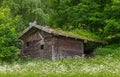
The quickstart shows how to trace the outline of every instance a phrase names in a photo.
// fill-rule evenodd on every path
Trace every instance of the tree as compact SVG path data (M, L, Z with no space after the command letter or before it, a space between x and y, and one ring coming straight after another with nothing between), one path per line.
M46 13L48 13L47 9L48 11L47 7L48 8L47 4L49 3L46 3L50 1L49 0L45 1L41 0L28 0L30 1L26 0L4 0L2 4L4 5L2 6L8 6L11 10L13 15L15 16L19 15L22 16L22 17L24 21L23 21L25 25L29 23L30 22L36 21L41 24L47 24L49 21L49 15Z
M62 1L60 0L60 2L57 6L54 4L58 4L57 3L56 1L53 5L54 8L52 9L56 12L55 13L53 16L52 21L54 21L53 24L56 23L54 24L64 29L74 29L78 28L80 29L82 28L93 32L97 32L101 29L103 29L104 19L104 13L99 10L100 6L101 5L96 2L97 1L91 0L66 0Z
M17 54L16 54L19 49L16 44L18 33L16 32L17 26L15 26L19 24L20 17L16 16L17 17L12 17L10 11L10 9L6 7L5 9L5 7L1 7L0 10L0 60L5 61L9 61L15 59Z
M106 17L104 31L104 37L106 37L106 39L107 39L114 43L119 43L120 41L120 18L119 20L120 16L120 9L119 11L120 7L119 3L120 5L120 0L112 0L112 2L108 5L105 7L105 11Z

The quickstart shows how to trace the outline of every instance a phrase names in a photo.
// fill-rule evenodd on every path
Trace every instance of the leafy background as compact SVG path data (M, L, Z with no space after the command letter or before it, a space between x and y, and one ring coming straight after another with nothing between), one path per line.
M111 45L115 44L119 45L120 41L120 9L120 0L45 0L47 1L41 0L0 0L0 61L11 61L18 60L20 57L21 42L18 39L18 37L25 28L28 27L28 23L30 22L37 21L38 24L43 25L48 25L53 28L59 28L65 31L67 31L73 33L80 34L88 37L89 38L93 37L96 40L104 40L108 41L108 44Z

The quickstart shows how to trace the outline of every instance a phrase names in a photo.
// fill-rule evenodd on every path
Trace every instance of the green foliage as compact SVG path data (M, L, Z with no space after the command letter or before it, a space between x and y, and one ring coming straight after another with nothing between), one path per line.
M59 7L54 9L56 14L54 15L56 16L52 15L56 18L57 15L58 18L53 21L56 22L58 26L64 29L65 28L66 30L71 29L81 28L96 32L97 31L101 29L102 28L103 28L104 17L104 13L100 12L99 11L100 5L96 2L92 0L87 1L83 0L79 1L80 0L73 1L75 0L69 0L71 1L66 1L62 2L61 0L61 4L60 4L56 7Z
M98 40L104 39L108 41L110 45L111 44L116 43L120 43L120 9L120 0L75 0L30 0L0 0L0 57L2 57L1 60L5 55L6 60L9 59L13 58L16 53L16 51L20 51L19 49L21 46L22 45L18 42L16 42L18 37L23 30L27 27L29 22L37 21L39 24L44 25L49 25L54 28L60 28L71 34L76 34L76 36L80 36L81 37L86 36L83 38ZM88 47L93 46L94 48L94 45L90 44L88 44ZM106 52L106 48L104 49L100 49L100 52L105 50ZM111 51L113 50L109 49L107 50Z
M45 77L120 77L120 48L118 43L120 43L120 9L120 0L0 0L0 65L0 77L40 77L38 76ZM73 35L91 40L92 39L97 40L106 39L109 43L111 45L108 45L103 48L99 48L95 49L95 53L95 58L88 59L82 58L84 57L72 59L63 59L58 61L38 60L30 61L32 60L24 61L19 60L21 44L17 39L21 32L27 27L28 23L33 21L37 21L40 24L44 25L45 24L49 25L54 28L60 28L64 30L63 33L69 33ZM86 46L85 50L88 50L96 48L97 45L92 43L93 44L86 42L88 41L84 41ZM17 62L13 62L12 64L6 64L1 62L6 61L14 61L12 60L17 60Z
M18 35L19 34L15 32L18 32L14 29L17 29L17 26L15 25L19 24L17 22L19 21L19 17L15 16L17 17L12 17L10 11L10 9L9 8L5 8L1 7L0 10L0 22L1 20L0 25L0 60L9 61L14 58L15 60L17 48L15 45L17 40L16 40Z
M89 39L98 40L99 41L103 39L93 33L90 32L86 30L79 29L75 29L70 31L72 33L74 33L81 36L85 37Z
M108 37L109 39L115 37L120 34L119 31L120 33L120 22L118 22L114 20L107 20L106 23L106 25L104 29L105 29L104 32Z
M32 21L36 21L42 24L47 24L49 19L49 15L47 14L48 10L47 12L45 8L48 8L44 6L48 5L46 3L45 5L43 4L40 3L44 1L40 0L28 0L30 1L26 0L21 0L23 1L19 0L4 0L3 2L3 6L8 6L11 10L11 11L14 16L18 15L22 16L24 24L27 24Z
M54 29L53 31L56 33L61 33L65 35L73 36L79 38L86 40L84 41L90 40L97 41L101 41L102 43L102 38L101 38L93 33L90 32L86 30L80 29L76 29L68 31L59 29ZM103 40L103 42L104 42L104 41Z
M44 60L36 59L38 60L24 61L25 62L21 61L16 63L0 65L0 76L3 77L34 77L40 77L38 76L45 77L76 77L107 77L119 77L120 69L119 64L120 66L120 61L119 63L120 57L119 59L118 55L120 55L120 49L118 48L115 50L112 51L118 51L117 54L118 54L116 58L112 56L116 56L116 54L108 53L107 54L109 55L103 56L98 56L95 58L88 59L82 58L66 59L62 59L58 61L59 60L54 61ZM104 51L110 51L106 49L105 49ZM100 49L96 51L97 52L99 52ZM102 48L101 48L102 50L104 49Z
M119 4L120 2L119 0L108 0L104 1L100 0L87 0L89 1L81 0L63 0L65 1L58 0L60 1L53 2L52 6L54 7L53 10L55 13L51 18L51 25L52 23L53 27L57 27L61 28L65 30L84 29L92 32L109 41L112 43L119 41L120 37L120 33L119 33L120 28L119 24L120 24L119 20L120 14L119 10L120 6Z
M120 54L119 56L120 50L120 46L119 48L120 45L118 44L114 44L112 45L108 45L103 48L98 48L95 50L95 54L98 56L103 56L101 57L110 56L113 58L119 58Z
M106 5L105 10L105 12L106 16L105 14L106 17L104 31L104 35L108 40L109 38L110 42L115 43L119 43L120 42L119 38L120 40L120 35L119 37L120 33L120 19L119 21L120 12L119 14L120 10L119 12L120 4L119 6L120 1L118 0L112 0L111 3Z

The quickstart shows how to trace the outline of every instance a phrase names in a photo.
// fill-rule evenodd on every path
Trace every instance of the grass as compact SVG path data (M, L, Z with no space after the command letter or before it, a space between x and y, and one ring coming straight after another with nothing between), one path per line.
M0 66L0 77L120 77L120 48L118 47L114 49L115 48L111 48L111 46L107 46L104 48L98 48L95 50L95 54L96 54L95 58L86 59L82 57L80 58L68 59L64 59L57 61L42 60L38 59L37 60L19 61L15 62L11 64L6 64L8 63L2 64Z
M79 35L82 36L83 36L83 38L91 39L100 41L101 39L101 38L93 33L92 33L88 31L84 30L80 29L82 30L78 29L74 29L76 30L72 30L71 33L73 33L79 36Z
M52 28L53 33L64 34L62 35L69 36L67 35L72 36L76 38L80 38L86 40L100 42L104 42L101 38L93 33L90 32L85 30L79 29L77 29L69 31L64 31L60 29L55 29L53 30Z

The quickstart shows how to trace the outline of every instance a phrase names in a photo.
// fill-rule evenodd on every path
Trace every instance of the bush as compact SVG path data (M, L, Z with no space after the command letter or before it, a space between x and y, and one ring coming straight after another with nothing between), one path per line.
M13 17L11 16L10 9L6 7L6 8L1 7L0 10L0 60L3 61L12 61L12 59L15 59L17 51L18 53L19 51L18 52L19 49L17 44L16 46L17 41L18 33L16 30L17 26L19 23L18 22L20 21L20 17L19 16Z

